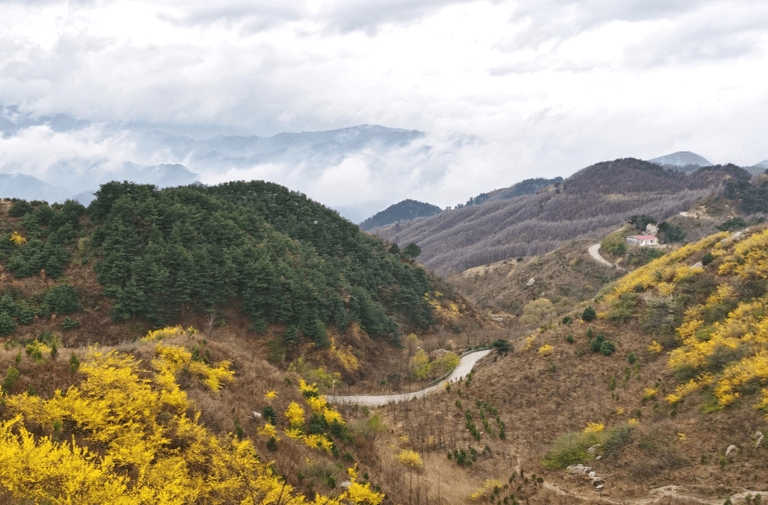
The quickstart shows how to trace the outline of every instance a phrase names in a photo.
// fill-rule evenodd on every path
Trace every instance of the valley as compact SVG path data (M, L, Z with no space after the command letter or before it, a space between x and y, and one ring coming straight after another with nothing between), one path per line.
M531 503L679 504L756 503L768 494L766 333L768 229L760 209L764 179L728 165L679 173L630 158L591 166L537 193L481 202L375 230L389 242L365 233L330 209L279 185L259 181L163 188L124 182L104 184L88 206L5 199L0 207L0 368L4 373L0 411L0 497L5 503L54 502L102 503L108 494L122 503ZM647 248L627 244L627 237L645 232L647 223L657 227L662 246ZM591 466L599 481L569 469L578 464ZM606 265L589 255L597 243ZM445 265L433 273L422 265Z

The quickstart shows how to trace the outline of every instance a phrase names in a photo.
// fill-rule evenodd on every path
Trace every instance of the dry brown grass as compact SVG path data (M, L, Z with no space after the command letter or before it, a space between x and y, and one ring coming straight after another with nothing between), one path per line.
M620 272L595 262L587 253L587 248L593 241L580 240L567 244L542 256L529 258L522 262L512 258L488 265L474 268L451 277L446 281L480 309L492 311L501 315L507 313L519 316L527 303L537 298L546 297L553 301L559 313L567 312L576 304L594 297L600 288L608 282L620 276ZM532 277L535 282L531 285L526 284Z

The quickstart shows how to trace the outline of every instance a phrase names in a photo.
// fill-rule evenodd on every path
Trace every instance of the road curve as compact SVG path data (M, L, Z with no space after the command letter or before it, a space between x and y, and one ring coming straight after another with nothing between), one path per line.
M625 270L625 269L606 260L599 254L599 250L601 246L600 242L592 245L587 249L590 255L594 260L599 262L605 265L613 268L614 267L620 270Z
M444 387L445 382L454 382L468 375L471 371L477 361L491 353L493 350L483 350L466 354L462 356L458 365L448 377L437 384L415 392L383 395L356 395L344 396L338 395L330 396L326 396L326 400L330 403L351 403L374 407L394 403L409 401L415 398L422 398L439 388Z

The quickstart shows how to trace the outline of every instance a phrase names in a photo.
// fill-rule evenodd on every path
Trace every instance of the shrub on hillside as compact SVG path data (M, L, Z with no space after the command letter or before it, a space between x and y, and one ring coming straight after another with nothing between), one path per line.
M616 232L612 233L605 237L601 243L601 248L605 250L610 254L617 255L623 255L627 249L624 229Z
M615 344L610 341L605 340L605 335L601 330L595 337L589 340L589 344L590 348L593 352L598 352L606 356L611 355L615 350Z
M9 366L6 376L3 382L3 389L5 393L9 393L19 376L19 371L16 367Z
M607 314L607 318L613 321L622 322L622 323L626 322L634 316L634 310L638 302L638 294L633 292L622 294L616 302L614 302L613 306Z
M77 292L70 284L60 284L50 289L44 298L43 305L46 312L66 315L74 312L80 309L80 305Z
M737 217L732 219L728 220L717 226L717 229L721 231L733 231L741 229L746 227L747 225L746 221L739 217Z
M597 316L596 312L593 307L589 306L583 311L581 315L581 319L586 322L590 322L594 320Z
M631 440L632 427L625 425L621 425L605 430L595 431L589 427L581 432L573 432L560 435L553 444L552 448L545 456L543 462L544 466L549 469L561 469L574 464L587 463L595 458L595 454L589 454L588 449L593 446L599 445L598 450L601 455L609 456L617 452ZM591 423L590 426L596 426Z
M7 335L13 332L16 328L16 324L13 319L9 314L5 313L0 313L0 335Z
M397 454L396 458L399 462L405 466L408 466L418 468L423 466L422 460L420 456L417 452L407 449L403 449Z

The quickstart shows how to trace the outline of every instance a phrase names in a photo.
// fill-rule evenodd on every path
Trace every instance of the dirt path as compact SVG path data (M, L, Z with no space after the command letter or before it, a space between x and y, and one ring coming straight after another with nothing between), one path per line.
M601 246L600 242L592 245L587 249L591 257L596 261L610 267L614 267L620 270L625 270L625 269L606 260L599 254L599 251Z
M434 385L415 392L383 395L374 395L326 396L327 401L331 403L353 403L368 406L380 406L395 402L395 403L409 401L415 398L422 398L439 388L442 388L446 382L454 382L468 375L476 363L478 361L492 352L492 350L484 350L465 354L460 360L459 364L447 378Z

